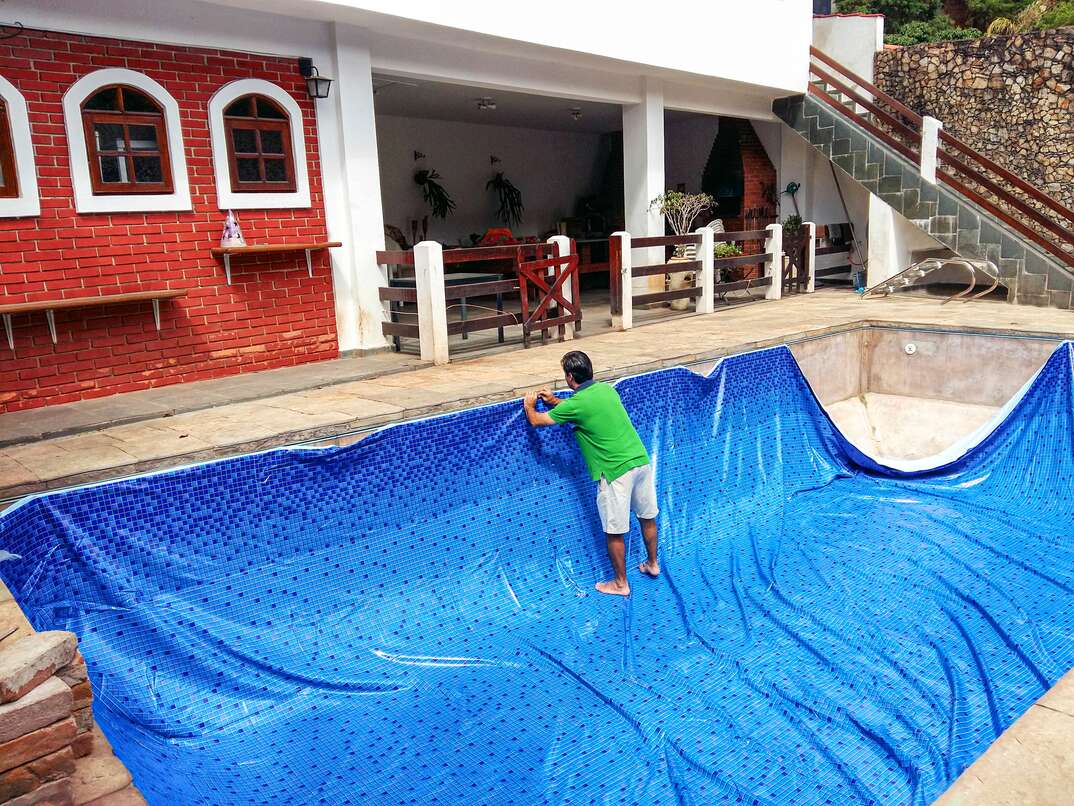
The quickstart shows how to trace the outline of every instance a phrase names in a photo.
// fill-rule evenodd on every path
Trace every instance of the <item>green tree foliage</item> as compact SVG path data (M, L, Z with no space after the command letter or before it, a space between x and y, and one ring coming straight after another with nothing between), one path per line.
M912 22L931 19L939 13L942 7L942 0L845 0L836 3L839 13L867 13L884 14L888 31L895 31L905 24Z
M957 26L945 15L939 15L928 21L916 21L908 23L899 28L895 33L885 36L886 44L903 45L911 45L928 42L937 42L977 38L982 35L981 31L975 28L961 28Z
M1066 26L1074 26L1074 0L1066 0L1057 4L1049 11L1043 15L1035 27L1042 29L1049 29Z
M1031 0L968 0L969 16L967 23L983 31L997 18L1013 19L1029 4Z

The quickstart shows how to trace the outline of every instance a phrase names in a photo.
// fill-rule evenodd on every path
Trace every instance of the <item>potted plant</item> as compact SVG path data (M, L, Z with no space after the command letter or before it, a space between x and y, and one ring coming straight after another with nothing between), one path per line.
M742 247L735 243L717 242L714 246L714 259L727 258L741 256L743 253ZM718 269L716 273L716 278L715 282L719 283L726 282L741 278L734 276L734 272L730 269Z
M701 213L716 208L716 203L712 196L706 193L691 194L669 190L652 200L650 210L656 208L663 216L675 235L686 235L690 233L695 220ZM696 282L693 272L682 272L671 275L665 275L665 288L676 290L693 286ZM677 245L669 263L687 262L685 245ZM674 310L686 310L690 304L688 299L672 300L669 306Z
M497 215L498 220L508 227L516 226L521 223L524 208L521 191L505 176L503 171L497 171L493 177L486 183L486 189L495 191L499 204Z
M430 206L432 215L439 218L444 219L456 206L455 202L448 192L440 182L441 176L435 169L420 169L414 174L414 182L421 187L424 201Z

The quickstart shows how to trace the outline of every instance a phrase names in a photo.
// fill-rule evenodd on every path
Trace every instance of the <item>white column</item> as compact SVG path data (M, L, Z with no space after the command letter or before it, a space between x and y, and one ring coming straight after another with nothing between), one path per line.
M804 258L808 261L807 266L808 272L806 290L807 293L813 293L815 289L816 251L816 226L814 222L808 222L803 225L807 228L808 234L808 239Z
M782 293L783 257L782 252L782 225L777 223L766 226L768 234L766 245L767 256L765 266L765 276L773 278L766 291L765 298L769 300L776 300L781 299Z
M376 263L375 252L384 249L383 219L372 87L372 68L364 31L351 25L332 25L332 62L319 67L334 78L329 99L317 100L318 132L327 227L331 239L342 241L343 247L329 251L332 259L333 287L340 352L382 349L387 343L380 326L386 317L384 305L379 301L379 288L386 283L384 269Z
M423 361L431 361L437 365L449 363L449 359L444 270L442 246L438 242L424 241L414 245L415 272L418 313L420 356Z
M571 255L571 239L565 236L557 235L549 238L547 242L554 245L555 256L560 257ZM564 284L562 288L564 298L574 304L573 293L573 286L569 279ZM564 328L564 336L565 340L574 340L574 327L571 323Z
M922 117L922 123L920 157L920 173L925 180L932 184L936 184L937 156L939 133L942 128L942 122L935 118L927 115Z
M621 231L612 234L611 239L620 239L621 245L620 288L621 294L620 298L621 310L619 325L619 330L629 330L632 326L633 289L631 279L632 254L630 233ZM613 326L616 324L613 317Z
M701 297L697 300L696 313L712 313L714 309L714 231L708 227L700 227L695 234L701 235L701 242L698 248L698 258L702 263L698 284L702 290Z
M635 237L665 235L664 217L658 212L650 209L650 202L665 191L664 160L664 103L662 83L657 79L646 77L642 79L642 100L639 104L625 105L623 111L624 192L626 229ZM635 292L663 291L664 275L656 275L635 280ZM636 258L640 265L654 265L664 262L664 248L648 248Z

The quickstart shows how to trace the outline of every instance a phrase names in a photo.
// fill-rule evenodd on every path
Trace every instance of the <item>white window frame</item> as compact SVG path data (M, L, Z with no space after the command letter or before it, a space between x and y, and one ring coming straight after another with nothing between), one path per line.
M221 210L238 209L267 209L310 208L311 204L303 118L300 107L291 94L277 85L263 79L239 79L226 84L214 94L209 103L209 123L218 206ZM233 101L250 94L262 95L276 102L288 116L295 178L295 191L289 192L244 193L232 190L224 116L224 111Z
M70 166L76 211L80 213L141 212L188 210L192 209L179 108L174 98L156 81L141 73L123 68L105 68L88 74L73 84L63 96L63 106L70 158ZM129 85L153 98L163 109L173 185L173 192L165 194L119 194L93 195L85 129L82 116L82 103L97 90L115 84Z
M0 218L37 216L41 213L36 173L36 167L26 101L18 89L0 75L0 93L7 110L19 195L15 197L0 198Z

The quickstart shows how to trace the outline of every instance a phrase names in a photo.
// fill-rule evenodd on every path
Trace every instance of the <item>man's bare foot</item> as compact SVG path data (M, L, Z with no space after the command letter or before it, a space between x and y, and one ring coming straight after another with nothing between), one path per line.
M611 580L596 583L595 587L597 591L605 594L625 596L629 596L630 592L630 587L626 582L621 583L613 579Z
M657 577L660 573L660 567L658 561L651 563L647 561L639 564L639 570L643 573L651 577Z

